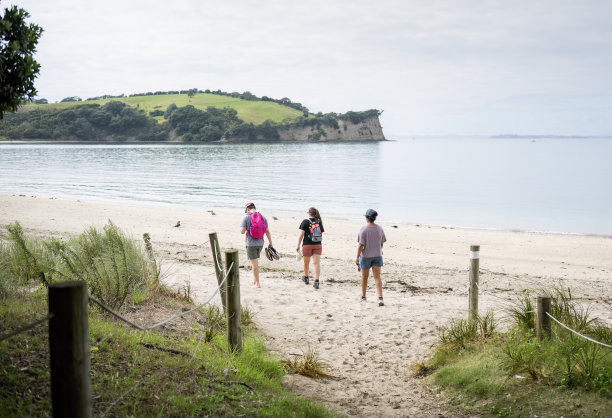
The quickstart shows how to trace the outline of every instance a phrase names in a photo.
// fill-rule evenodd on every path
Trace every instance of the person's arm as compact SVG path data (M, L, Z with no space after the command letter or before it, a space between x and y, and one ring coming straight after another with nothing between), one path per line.
M357 252L356 263L358 266L359 264L359 260L362 252L365 247L363 244L358 244Z
M242 221L241 224L241 228L240 230L241 234L245 234L246 233L248 224L246 216L244 216Z
M267 238L269 243L268 246L270 247L274 246L272 244L271 234L269 228L266 228L266 230L265 234Z
M300 234L298 240L297 249L296 247L296 252L299 252L300 250L301 244L302 244L305 233L305 231L304 230L300 230Z

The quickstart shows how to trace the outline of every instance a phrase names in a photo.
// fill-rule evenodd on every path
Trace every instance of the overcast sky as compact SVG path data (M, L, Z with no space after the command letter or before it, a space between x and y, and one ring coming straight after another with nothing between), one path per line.
M299 1L197 0L101 0L2 0L1 8L15 4L31 13L30 21L45 28L35 57L42 66L36 85L40 97L53 102L68 96L91 97L106 94L114 95L195 88L240 92L249 91L258 96L287 97L308 107L312 112L342 112L375 108L384 110L381 120L386 136L438 134L477 135L502 134L612 135L612 0L517 0L513 1L461 0L324 0Z

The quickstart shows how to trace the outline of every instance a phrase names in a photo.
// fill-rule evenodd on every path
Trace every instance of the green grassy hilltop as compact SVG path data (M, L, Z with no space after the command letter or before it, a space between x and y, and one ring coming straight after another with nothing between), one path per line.
M42 104L29 104L23 107L25 111L36 109L65 109L84 104L97 104L102 105L111 101L120 101L136 108L141 109L147 113L157 110L165 111L172 104L181 107L191 105L201 110L206 110L207 106L222 109L228 107L236 110L238 118L247 123L259 125L268 120L279 123L288 119L294 119L302 115L302 111L273 102L258 100L245 100L228 96L205 93L198 93L190 97L186 94L149 95L69 102ZM156 116L155 120L163 121L163 116Z

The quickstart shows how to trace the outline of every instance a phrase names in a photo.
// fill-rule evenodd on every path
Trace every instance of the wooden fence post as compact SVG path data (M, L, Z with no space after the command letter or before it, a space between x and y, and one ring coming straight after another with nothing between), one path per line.
M479 278L479 253L480 245L470 245L470 265L469 280L470 284L469 291L469 321L473 322L477 320L478 316L478 296L479 290L478 286Z
M545 337L550 337L551 333L551 318L546 314L550 312L551 302L551 298L546 296L537 296L537 312L535 328L537 340L541 340Z
M218 233L214 232L209 234L209 242L212 248L213 262L217 279L219 286L222 282L224 277L224 270L222 257L220 251L220 247L218 241L217 234ZM220 291L220 295L224 312L226 312L226 286L221 286Z
M228 269L231 267L227 274L227 279L226 283L227 289L227 308L228 344L231 351L242 351L241 317L240 291L238 249L225 250L226 265Z
M53 315L49 322L50 366L51 376L52 411L54 417L92 417L91 396L90 363L88 316L88 298L86 282L80 281L72 281L53 284L49 286L49 314Z

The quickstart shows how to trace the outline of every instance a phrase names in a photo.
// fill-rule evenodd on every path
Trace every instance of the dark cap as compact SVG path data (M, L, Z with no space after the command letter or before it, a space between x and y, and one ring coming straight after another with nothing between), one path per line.
M364 216L369 217L373 216L377 216L378 215L376 211L373 209L368 209L365 214Z

